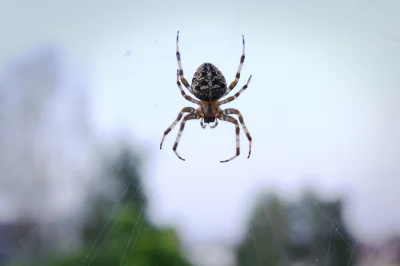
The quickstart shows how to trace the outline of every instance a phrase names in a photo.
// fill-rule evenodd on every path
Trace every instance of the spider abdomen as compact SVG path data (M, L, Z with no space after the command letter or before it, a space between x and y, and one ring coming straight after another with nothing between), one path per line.
M191 87L195 96L199 99L203 101L209 101L209 102L217 100L224 96L227 90L227 86L225 78L221 72L217 67L210 63L204 63L197 69L192 80L192 84Z

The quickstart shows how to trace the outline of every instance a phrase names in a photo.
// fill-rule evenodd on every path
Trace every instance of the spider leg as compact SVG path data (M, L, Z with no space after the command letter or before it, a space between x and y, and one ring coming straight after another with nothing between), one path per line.
M189 91L193 93L193 92L187 80L185 79L182 67L181 58L179 50L179 31L177 32L176 45L176 55L178 63L179 69L179 75L181 80L184 85Z
M240 61L240 62L237 73L236 72L235 80L231 83L226 92L224 95L224 96L228 94L231 90L235 88L240 78L240 74L245 58L245 42L243 34L242 36L242 44L243 42L242 51L242 55Z
M185 126L185 124L188 120L199 119L199 115L196 113L190 113L192 114L188 114L184 117L182 123L181 121L180 129L177 136L175 143L173 147L173 150L180 160L186 161L177 153L177 147L183 131Z
M205 129L207 124L205 124L203 123L204 119L202 117L200 123L202 128Z
M160 149L162 149L162 145L164 140L166 136L176 125L180 120L182 117L184 113L194 113L197 111L194 108L190 107L184 107L179 113L176 119L171 125L171 126L166 129L162 138L162 140L160 144Z
M232 116L222 114L222 115L219 116L219 119L229 122L234 124L236 129L236 154L232 157L226 160L222 161L220 161L221 163L228 162L240 155L240 130L238 122L235 118L231 117Z
M238 97L245 89L247 89L249 83L252 77L252 76L251 74L247 82L235 95L231 96L226 99L219 102L220 105L228 103L232 101Z
M224 110L221 112L225 115L228 114L234 114L238 116L239 117L239 121L242 126L249 141L249 153L247 158L249 158L251 154L252 142L252 138L244 122L243 116L241 114L239 110L231 108L229 108Z
M196 104L200 104L200 101L194 99L190 96L185 93L179 80L179 70L177 70L177 84L180 90L183 97L187 100Z

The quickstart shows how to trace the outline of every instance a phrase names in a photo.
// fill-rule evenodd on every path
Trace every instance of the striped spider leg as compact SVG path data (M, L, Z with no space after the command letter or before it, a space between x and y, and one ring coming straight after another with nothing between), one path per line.
M162 140L160 144L160 149L162 149L162 145L164 140L166 136L176 125L181 119L183 116L183 120L180 125L180 129L176 138L173 148L173 150L178 157L179 158L184 161L185 161L177 152L177 147L186 123L188 120L199 119L201 118L199 112L195 108L189 107L184 107L179 113L176 119L165 131L163 135ZM183 115L185 113L189 113L184 116L184 118Z
M193 114L196 112L195 108L189 107L184 107L179 113L176 119L165 131L163 135L162 140L160 144L160 149L162 149L162 147L164 140L166 136L176 125L181 119L182 118L184 113L188 113Z
M179 70L178 72L180 77L181 81L188 90L192 93L193 93L193 91L190 85L184 76L184 74L181 61L181 56L179 50L179 31L177 32L176 43L176 56L178 64Z
M242 54L240 59L240 63L234 80L230 85L227 90L223 97L230 93L236 86L240 78L240 75L242 67L244 63L245 57L245 42L243 34L242 37Z
M246 84L234 95L227 98L226 99L219 102L220 105L228 103L236 99L243 91L247 89L249 84L252 77L252 76L251 74Z
M199 119L199 111L192 107L184 107L179 113L175 121L165 131L160 144L160 149L162 149L162 145L164 140L166 136L176 125L181 119L184 113L189 113L184 117L180 127L173 149L175 153L181 160L186 160L182 158L181 158L177 152L176 150L185 125L186 121L193 119ZM179 80L179 71L177 71L177 85L180 90L183 97L187 100L196 104L200 105L200 101L194 99L186 94L183 89Z
M225 115L223 111L218 115L218 119L228 122L232 123L235 125L236 131L236 154L232 157L226 160L220 161L221 163L228 162L240 155L240 129L238 123L238 121L234 118L226 114Z
M232 108L228 108L226 109L221 111L222 114L220 119L235 124L236 130L236 155L229 159L225 161L220 161L223 162L227 162L237 157L240 153L240 134L239 136L240 129L237 120L229 115L229 114L233 114L238 116L240 124L241 124L244 131L248 139L249 143L249 153L247 158L249 158L251 154L252 142L252 138L244 122L243 116L241 114L239 110Z
M179 70L177 70L177 84L180 90L183 97L187 100L193 103L200 105L200 101L197 100L193 98L185 93L179 80Z
M189 114L184 117L182 122L181 122L179 131L174 144L173 149L173 150L178 157L180 159L184 161L186 160L184 159L178 154L177 149L179 142L180 139L185 126L185 123L189 120L199 119L200 117L199 113L197 112Z

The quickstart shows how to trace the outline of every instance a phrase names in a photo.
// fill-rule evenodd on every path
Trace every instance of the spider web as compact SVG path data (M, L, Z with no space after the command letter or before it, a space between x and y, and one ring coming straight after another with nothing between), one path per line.
M301 247L306 250L301 252L313 260L305 262L301 259L290 260L288 256L287 243L281 239L282 229L279 229L279 223L273 221L276 216L270 212L267 205L261 208L262 215L249 222L248 233L247 237L250 241L252 249L246 251L254 261L251 265L264 265L266 251L275 248L277 253L286 254L280 257L284 261L277 260L276 265L288 265L289 261L293 265L338 265L333 263L335 245L334 239L342 240L346 249L350 251L346 260L346 265L352 265L359 254L357 250L357 242L350 239L343 232L344 223L342 217L338 221L324 208L324 204L313 199L310 207L314 207L314 212L321 220L318 226L323 228L318 232L327 237L321 239L309 232L307 237L311 239L308 246ZM133 191L128 190L137 177L142 168L141 162L134 167L132 177L119 189L117 195L111 195L113 208L107 208L106 219L101 228L97 229L97 236L85 252L85 256L81 261L80 265L93 265L93 262L109 244L110 237L114 233L116 226L123 218L138 191L143 189L142 185ZM42 259L36 256L37 250L34 250L35 236L44 235L50 236L52 231L47 226L49 221L40 221L32 227L27 225L28 231L20 230L21 236L18 245L24 249L28 257L34 265L43 265ZM150 200L148 196L144 194L144 200L139 207L140 210L134 222L126 241L122 243L125 247L119 261L119 265L126 265L131 258L137 242L141 234L145 218L146 204ZM53 52L49 53L45 51L43 56L33 58L35 69L38 64L44 64L43 72L46 73L53 68ZM29 138L37 133L39 137L42 131L35 129L33 125L29 130L19 128L14 121L10 122L4 121L3 126L10 128L17 127L18 131L28 133ZM40 106L46 106L46 102L43 98L33 99L34 105L30 105L32 109L28 111L39 109L38 114L46 113L46 109L42 110ZM272 234L267 239L271 242L266 245L262 242L266 239L261 232L257 231L258 224L269 229ZM161 251L165 243L165 239L161 239L157 246L158 254L156 265L158 264L162 255ZM283 217L290 223L296 224L296 220L290 212L284 212ZM68 220L69 228L79 225L81 216ZM59 93L46 90L37 94L43 97ZM21 72L17 75L30 75L24 79L28 84L33 76L28 73ZM66 244L75 242L67 242L68 237L64 234L58 236ZM3 88L0 92L4 94L4 87L15 81L5 80L3 84ZM68 199L68 205L72 205L76 199L79 202L75 195ZM79 178L78 187L90 186L94 183L84 184ZM52 83L47 86L40 86L44 89L58 87ZM297 206L298 212L302 214L309 213ZM37 184L42 185L50 180L39 180ZM19 110L13 106L9 108L15 113L11 117ZM53 102L54 98L48 97L47 102ZM82 201L87 203L92 200L86 198ZM61 167L63 166L57 162L51 162ZM105 191L92 192L97 195ZM54 152L48 146L48 153ZM107 183L107 187L113 187L113 184ZM67 139L62 134L58 138ZM8 151L18 148L12 146ZM104 182L110 177L100 179ZM35 176L40 176L43 174L38 172ZM37 189L46 189L46 185ZM22 135L19 140L25 141ZM290 232L289 228L282 233ZM279 256L273 253L270 257ZM63 169L63 171L71 171L71 169ZM306 220L306 224L312 224L311 222ZM6 101L1 106L7 106ZM37 196L32 194L31 199ZM199 263L200 266L209 266ZM7 160L3 156L3 162ZM8 98L3 96L4 101ZM32 169L31 165L26 168ZM21 188L20 184L15 185ZM18 178L18 182L23 182ZM44 157L49 156L45 153Z
M141 182L138 188L132 189L132 184L138 182L137 178L143 166L143 162L136 162L131 170L132 173L130 178L122 183L124 185L117 190L116 194L109 196L108 200L111 204L103 205L105 218L104 222L100 228L96 228L94 233L96 237L84 251L85 255L80 261L79 265L92 265L96 258L102 254L109 247L111 239L116 230L117 225L124 219L124 215L143 188ZM18 246L24 250L28 260L34 265L44 265L43 259L36 254L41 253L35 248L35 244L40 243L40 237L44 235L49 242L49 235L51 244L55 237L63 240L65 246L72 243L79 244L73 239L69 239L65 233L60 232L51 238L52 234L57 233L57 229L51 230L52 221L41 220L33 216L32 220L36 221L31 227L28 222L25 230L23 224L18 227L19 235L21 235ZM14 80L24 80L25 84L20 84L19 87L27 86L30 90L32 85L36 83L31 78L38 78L38 80L47 80L43 75L49 72L60 59L57 52L44 49L36 58L34 55L27 65L24 63L15 70L16 76ZM128 236L122 244L124 246L123 251L119 260L119 265L126 265L131 259L137 243L138 239L141 235L143 226L145 219L146 205L149 199L148 195L143 195L144 199L139 208L139 212L131 225ZM46 89L53 88L58 88L63 78L59 76L59 79L51 80L49 84L38 87L46 91L36 91L37 95L42 96L37 98L26 98L32 102L26 105L31 107L30 113L37 114L38 119L48 112L46 107L50 106L55 101L53 97L57 98L61 94L62 96L63 87L59 88L60 91L56 91L52 92ZM315 265L329 265L329 255L331 251L332 236L337 233L344 239L340 234L342 221L337 225L321 207L319 203L313 202L324 218L327 225L329 237L326 241L325 250L326 256L325 260L315 254L312 249L316 246L311 247L308 253L315 261ZM43 137L47 138L37 126L42 127L40 123L35 124L23 123L19 125L13 121L3 121L9 130L18 131L28 134L17 137L20 142L29 141L32 135L36 135L37 140ZM252 243L254 250L252 257L257 258L258 265L263 265L261 260L265 250L260 241L260 234L257 233L255 224L251 224L250 230ZM265 222L272 230L272 239L276 242L272 245L277 247L282 252L285 248L278 236L279 230L275 228L276 224L272 223L271 216L265 208L266 220L262 217L256 219L256 222ZM39 186L30 197L31 200L37 198L37 191L46 188L51 182L52 177L54 173L50 171L50 176L45 173L38 173L33 176L47 176L51 179L43 179L36 180ZM76 218L73 214L62 226L68 225L67 229L81 226L80 219L85 216L78 215ZM36 156L28 158L30 160L38 156L44 151L52 155L51 147L43 146L43 142L38 142L42 145L39 150L31 150ZM162 258L161 251L165 243L166 238L161 238L156 248L158 252L156 266ZM72 205L80 202L76 190L67 201L67 205ZM65 139L61 132L56 131L52 126L47 124L46 127L53 135L57 135L58 138ZM8 79L3 82L3 100L7 102L9 98L4 93L6 86L14 81ZM26 151L25 147L19 148L11 145L7 151L9 157L12 150L18 151L22 149ZM77 187L81 188L86 184L81 180L81 175L77 175ZM9 110L13 110L14 118L19 110L17 106L9 106ZM18 179L19 184L16 185L25 192L22 179ZM356 254L355 247L351 246L352 254L349 258L349 266L352 259L353 253ZM112 180L111 175L103 174L106 177L100 179L104 182L108 179ZM51 163L63 168L63 165L56 161L47 161ZM61 169L65 172L71 171L70 167L75 171L73 167L69 164L67 168ZM108 190L116 185L106 182ZM93 200L88 198L82 200L87 204ZM36 70L35 75L31 75L31 67ZM80 144L79 139L85 139L84 135L76 138ZM19 75L29 75L21 79ZM9 103L4 102L2 106L8 106ZM48 156L45 152L42 156L46 158ZM2 157L2 162L6 161L6 157ZM70 180L71 174L65 177ZM28 164L25 168L32 169ZM42 66L42 69L38 68L38 64ZM79 121L75 117L72 121ZM105 192L100 190L96 194ZM76 209L71 211L76 214ZM23 130L22 126L28 127ZM79 166L78 161L74 162ZM26 71L21 73L21 69ZM88 186L93 184L91 181ZM11 169L8 172L13 173ZM199 263L198 265L207 265ZM24 136L28 136L27 140ZM67 234L71 231L67 230Z
M350 235L345 227L340 201L322 201L310 191L306 190L301 198L296 200L286 201L275 192L262 191L256 198L252 213L247 223L247 230L244 235L245 240L239 244L238 259L239 265L354 265L358 258L357 241Z
M325 204L313 199L308 207L314 209L314 213L320 220L318 226L322 227L318 232L323 235L321 239L314 234L306 232L306 237L310 238L309 245L305 245L302 252L313 260L305 262L301 259L290 260L288 256L287 243L282 240L281 232L288 233L290 229L280 229L279 222L273 220L278 216L268 208L268 204L261 206L260 216L250 221L247 236L251 244L247 247L253 247L246 253L255 261L250 265L264 265L265 254L270 248L275 248L278 252L269 257L278 257L275 265L288 265L289 261L294 265L338 265L332 262L335 257L334 250L336 246L334 239L342 240L346 249L350 251L346 260L346 265L352 265L359 254L357 250L357 242L350 239L343 232L344 223L342 218L338 219L325 209ZM114 232L117 224L124 219L124 215L139 191L143 189L141 184L136 190L129 190L132 183L136 181L138 174L142 169L142 162L138 162L134 167L132 176L118 191L116 195L109 196L116 201L112 201L113 208L106 208L107 212L105 221L101 228L96 229L96 237L85 252L85 256L81 261L80 265L93 265L93 262L109 244L110 238ZM32 227L27 225L28 231L20 230L21 236L18 245L24 249L28 257L34 265L44 265L40 257L36 256L37 250L34 250L35 236L44 235L49 236L53 232L48 227L49 221L40 221ZM119 259L119 265L126 265L131 259L139 237L142 233L142 228L145 219L146 205L150 197L144 194L144 200L139 207L139 213L135 219L124 245L123 253ZM44 64L44 74L54 67L52 56L53 52L44 52L45 57L33 58L35 69L38 64ZM34 125L27 131L16 126L20 126L13 121L4 123L9 128L17 127L15 131L27 132L29 137L35 134L40 135L42 131L34 129ZM32 100L36 105L30 105L33 110L39 109L39 113L47 113L40 109L42 105L46 106L46 101L40 98ZM271 234L268 238L268 245L264 244L265 239L262 231L257 231L258 223L264 228L270 229ZM291 212L283 212L282 216L295 227L296 219ZM155 248L158 250L157 265L162 257L161 251L165 243L165 239L163 237ZM81 216L68 220L69 228L79 225ZM67 241L68 237L64 234L58 236L65 244L72 243ZM68 205L72 205L76 199L79 203L75 193L68 201ZM4 94L4 87L13 82L6 79L3 83L3 88L0 92ZM77 175L78 179L78 187L82 188L85 184L80 180L81 175ZM297 206L298 213L307 215L307 211ZM51 91L39 92L39 95L53 95ZM49 180L37 180L40 186L46 182L50 185ZM45 88L58 87L52 84L40 87ZM14 112L13 117L18 109L14 106L9 108ZM113 184L107 183L107 188L115 186ZM97 195L105 191L99 191L92 192ZM22 180L18 179L21 184L15 185L21 188ZM92 200L83 199L86 204ZM29 78L25 78L27 83L31 83ZM54 102L51 96L47 101ZM212 264L199 264L201 266L207 266ZM17 75L26 75L25 71ZM13 146L7 152L17 148ZM51 155L52 150L49 146L48 150ZM40 172L34 176L43 176ZM306 219L306 224L313 224ZM106 178L102 179L104 183L110 176ZM19 140L25 141L22 135ZM69 167L62 171L70 171ZM86 185L90 186L94 183L90 182ZM51 162L61 167L57 162ZM59 138L66 138L60 134ZM286 255L279 257L279 253ZM31 199L37 196L32 194ZM25 167L32 169L31 165ZM7 106L5 101L2 106ZM45 186L38 189L46 189ZM4 156L2 162L6 161ZM3 96L3 100L8 98ZM44 157L49 156L45 153Z
M45 177L54 176L44 172L35 172L28 171L12 175L13 184L2 183L1 187L17 187L24 192L34 191L35 193L25 195L24 205L28 201L33 201L31 206L21 208L29 214L27 218L23 217L28 222L18 226L18 230L21 236L18 245L23 249L33 265L43 265L42 258L36 256L38 252L35 248L35 243L41 235L50 236L55 233L54 238L62 239L65 245L70 246L78 240L69 237L69 233L78 227L76 231L80 231L82 225L80 219L85 216L78 210L74 209L70 213L79 213L78 218L68 218L69 214L64 225L64 230L60 232L48 225L53 222L46 219L41 219L33 213L43 214L43 209L32 208L32 205L42 205L50 200L46 198L40 198L36 196L51 191L50 187L58 192L51 180ZM60 152L41 142L32 145L32 136L42 136L42 140L46 138L52 138L48 135L42 135L41 129L37 130L34 126L26 128L18 126L19 110L30 119L37 118L34 111L42 106L46 106L45 101L50 102L55 99L45 97L53 95L54 91L45 89L54 88L54 84L42 84L43 80L48 80L47 76L33 80L32 84L37 84L36 88L40 88L44 90L39 92L32 87L27 86L20 94L28 93L27 98L32 97L35 106L29 105L33 102L26 101L27 111L16 108L18 96L10 94L10 98L5 97L7 88L19 87L13 84L18 78L2 80L1 95L1 107L8 108L7 104L13 105L4 116L7 119L11 117L16 121L1 121L1 131L9 137L3 139L9 140L10 135L22 141L19 145L33 146L33 154L38 157L35 148L43 144L45 154L38 154L47 159ZM320 231L324 237L320 238L311 233L304 233L309 239L308 245L303 246L302 254L306 259L297 259L289 261L296 265L332 265L335 257L336 239L342 240L345 248L350 251L344 265L351 265L361 255L358 249L358 242L351 239L343 233L344 223L342 217L338 221L332 217L330 212L325 209L325 205L319 201L313 200L311 206L316 214L321 220L318 226L322 227ZM269 257L278 256L277 261L286 266L288 262L287 240L282 240L280 225L274 221L275 215L266 205L261 208L261 216L250 222L243 241L249 240L251 249L247 251L255 263L247 265L263 265L264 258L267 251L276 248L278 255L273 254ZM107 208L105 223L96 232L97 236L87 250L83 251L86 255L81 261L81 265L92 265L94 261L110 243L110 238L115 231L117 224L124 219L124 214L129 210L129 205L137 195L135 191L128 193L128 189L137 177L137 173L143 168L140 162L136 167L132 178L119 190L111 190L118 191L117 195L107 195L113 199L113 208ZM93 180L85 180L82 176L88 173L75 174L82 168L79 157L70 166L66 167L59 161L46 162L56 168L57 176L64 180L68 180L72 175L77 177L73 182L78 185L69 189L74 192L67 196L67 201L55 206L71 206L75 204L81 206L87 204L100 194L108 192L98 188L91 190L94 184ZM152 199L145 195L145 200L140 206L138 214L125 241L122 255L119 259L119 265L124 265L131 259L138 240L142 232L147 202ZM6 140L1 147L9 147L3 150L1 161L3 163L2 167L8 174L10 164L17 162L26 161L27 155L22 153L12 154L12 150L24 150L19 146L7 146ZM263 244L264 239L262 234L257 233L258 223L264 228L270 229L271 235L267 244ZM71 143L65 143L60 147L78 146L87 141L92 137L82 136L75 138L79 141ZM27 169L46 168L43 162L35 161L30 165L21 165L21 169ZM50 131L58 134L58 139L51 144L55 146L66 140L71 139L71 135L63 135L58 131ZM161 251L166 243L163 237L155 248L159 250L156 265L161 261ZM295 228L296 220L290 212L284 212L282 215L288 223L292 223ZM102 178L100 183L104 182L106 188L117 186L107 182L108 178ZM28 75L29 78L23 77L29 83L33 77L20 69L19 75ZM232 37L232 45L240 49L240 42L236 42L236 38ZM25 132L28 138L18 137L15 132ZM44 71L51 73L54 66L50 63ZM7 216L19 218L19 213L15 214L10 210ZM38 177L31 182L27 181L26 176L33 176ZM74 107L83 106L71 99L68 103L74 102ZM76 156L75 152L70 151L70 159ZM95 165L96 163L81 160L91 165ZM58 209L47 205L42 208ZM77 119L83 111L78 115L73 116L73 120ZM130 51L125 54L129 56L135 52ZM8 196L4 189L0 194ZM25 118L20 120L29 125ZM237 57L232 60L236 66ZM84 128L75 124L79 128L86 132ZM71 175L61 175L64 171ZM21 193L16 197L24 198ZM92 154L87 149L88 157ZM85 120L78 123L86 124ZM306 211L298 211L302 213L309 213ZM283 230L284 234L290 230ZM82 196L87 193L89 197ZM285 258L282 262L278 259ZM50 216L56 216L53 212ZM279 258L279 254L285 255ZM241 24L238 19L237 25ZM235 144L232 140L230 144Z

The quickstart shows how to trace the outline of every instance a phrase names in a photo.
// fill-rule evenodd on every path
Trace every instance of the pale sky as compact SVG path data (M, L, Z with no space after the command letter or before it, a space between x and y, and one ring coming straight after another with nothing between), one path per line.
M267 1L199 1L191 3L184 1L45 1L14 1L3 3L0 12L0 31L2 35L0 54L0 68L5 69L10 61L42 45L54 44L64 51L70 60L82 68L90 81L91 99L94 105L93 113L101 136L108 137L121 130L148 148L150 154L144 168L147 189L150 196L150 214L160 223L176 223L187 240L205 241L211 238L236 240L243 224L243 215L260 186L277 189L284 197L295 198L308 176L322 196L333 197L343 193L350 201L345 211L349 228L359 239L368 240L395 230L400 231L400 214L392 210L398 209L400 179L399 108L400 90L400 3L396 1ZM179 125L168 135L160 152L159 146L163 132L174 120L184 106L197 107L181 96L176 84L175 37L180 30L180 49L185 76L190 81L197 66L204 62L212 62L223 72L229 83L234 79L241 53L241 34L246 38L246 58L239 83L233 94L253 75L249 88L237 99L225 106L239 109L253 138L252 156L247 160L248 141L241 131L241 156L226 164L218 162L233 156L235 149L235 133L233 125L220 122L216 129L202 129L199 121L188 121L178 147L179 154L187 161L180 161L172 151Z

